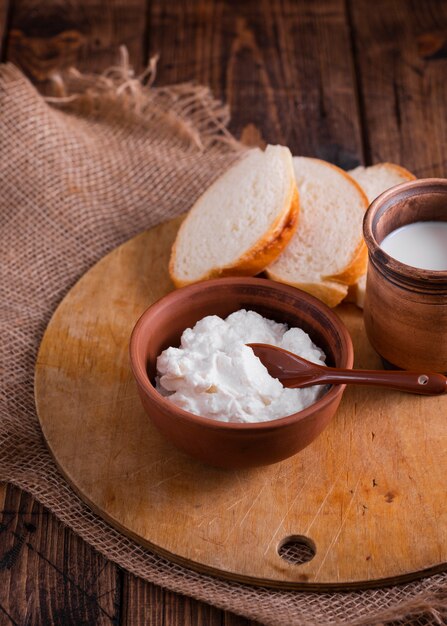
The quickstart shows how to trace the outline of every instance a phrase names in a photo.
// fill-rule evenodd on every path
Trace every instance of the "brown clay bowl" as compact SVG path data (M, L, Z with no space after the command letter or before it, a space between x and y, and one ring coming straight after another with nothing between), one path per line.
M156 372L156 358L168 346L179 346L182 332L207 315L215 314L224 317L240 309L250 309L276 321L303 328L317 345L325 351L327 364L342 368L351 368L353 363L353 347L348 331L335 313L317 299L295 288L265 279L253 278L223 278L199 283L171 292L148 308L138 321L133 331L130 343L131 364L143 405L149 417L162 434L180 449L205 463L226 468L241 468L275 463L296 453L310 444L325 428L335 413L345 389L345 385L332 386L325 395L308 408L280 419L254 424L220 422L193 414L179 408L157 392L153 383Z

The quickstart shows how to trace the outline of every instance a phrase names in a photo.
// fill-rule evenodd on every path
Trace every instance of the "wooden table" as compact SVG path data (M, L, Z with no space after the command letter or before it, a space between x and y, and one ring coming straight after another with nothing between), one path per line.
M248 144L279 143L289 145L293 153L321 157L345 168L388 160L404 165L420 177L447 175L447 3L435 0L259 0L247 2L224 0L94 0L53 3L48 0L0 0L0 30L3 59L17 63L44 93L49 90L49 78L62 67L75 64L82 70L99 71L116 61L118 44L126 44L137 71L142 69L152 54L159 53L157 85L190 80L210 85L214 93L228 102L232 112L231 131ZM121 624L163 624L167 626L194 624L241 626L249 621L164 590L135 578L98 554L27 495L14 488L0 484L0 624Z

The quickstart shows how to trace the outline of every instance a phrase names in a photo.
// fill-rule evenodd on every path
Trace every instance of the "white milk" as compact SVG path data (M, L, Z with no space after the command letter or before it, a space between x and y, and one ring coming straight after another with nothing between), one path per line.
M447 222L437 221L423 221L406 225L395 230L388 234L379 246L388 254L397 260L411 266L423 269L439 271L447 271Z

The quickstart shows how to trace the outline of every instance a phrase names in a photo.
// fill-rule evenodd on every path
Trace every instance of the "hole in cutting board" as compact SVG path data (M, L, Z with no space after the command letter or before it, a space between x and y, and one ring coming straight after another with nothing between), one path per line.
M301 535L294 535L284 538L280 543L277 550L279 556L291 564L298 565L311 561L314 557L316 553L316 547L314 542L308 537Z

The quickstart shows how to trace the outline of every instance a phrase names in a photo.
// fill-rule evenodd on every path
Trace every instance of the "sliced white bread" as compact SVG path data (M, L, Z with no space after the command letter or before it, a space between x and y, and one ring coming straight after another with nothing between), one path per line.
M172 281L178 287L216 277L254 275L260 272L282 252L295 231L298 221L299 204L291 153L286 146L267 146L266 150L254 149L213 183L195 203L180 228L172 249L169 269Z
M267 274L271 279L290 284L311 293L333 308L347 295L348 286L356 282L365 271L367 256L366 248L362 234L362 223L364 214L368 204L365 194L356 182L340 168L319 159L303 157L294 157L293 162L300 200L300 219L298 228L285 251L267 269Z
M359 184L363 189L368 199L369 204L379 195L388 189L398 184L412 180L416 178L413 174L401 166L391 163L386 162L367 167L360 166L348 172ZM366 271L353 286L349 290L346 300L353 302L363 309L366 286Z
M351 177L355 179L364 191L370 203L379 195L388 189L398 184L415 179L416 177L406 169L396 164L386 162L367 167L360 166L348 172Z

